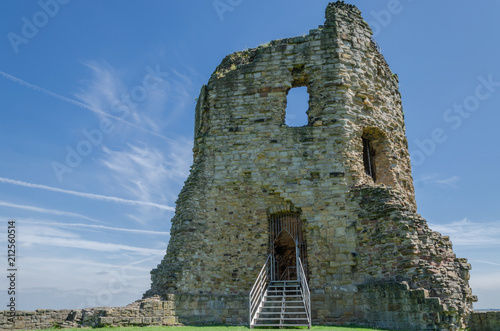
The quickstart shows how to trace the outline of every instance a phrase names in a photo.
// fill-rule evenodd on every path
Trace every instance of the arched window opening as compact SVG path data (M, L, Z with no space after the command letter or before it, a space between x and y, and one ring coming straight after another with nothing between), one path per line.
M375 150L373 149L371 141L368 139L363 137L362 139L363 145L363 160L365 172L368 175L375 181L376 181L375 157Z
M309 108L309 99L310 97L306 86L301 86L299 87L295 87L289 90L287 94L286 106L285 125L292 127L298 127L308 125L308 118L307 111Z

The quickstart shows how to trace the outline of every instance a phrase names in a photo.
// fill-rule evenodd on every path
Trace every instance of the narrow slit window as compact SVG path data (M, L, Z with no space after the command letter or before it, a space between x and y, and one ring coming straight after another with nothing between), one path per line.
M308 118L307 111L309 107L309 95L306 86L299 87L293 88L288 91L287 98L286 111L285 120L285 124L291 127L298 127L308 125Z
M371 141L365 138L362 138L363 142L363 158L364 166L366 174L370 176L374 181L376 180L375 163L375 152L371 145Z

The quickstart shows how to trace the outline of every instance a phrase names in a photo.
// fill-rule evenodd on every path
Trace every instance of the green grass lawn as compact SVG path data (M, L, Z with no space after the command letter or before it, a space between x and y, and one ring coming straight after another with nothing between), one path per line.
M236 331L251 330L245 326L208 326L204 327L190 326L185 326L183 327L131 327L109 328L95 329L96 331L100 330L105 331L109 331L113 330L120 331L163 331L167 330L177 331L216 331L220 330L225 331ZM313 326L311 330L340 331L376 331L376 329L361 328L351 327L340 327L318 326ZM76 329L47 329L53 331L81 331L86 329L84 328L80 328ZM306 328L297 328L281 329L282 330L309 330ZM253 330L273 330L276 328L256 328ZM92 328L87 330L93 330Z

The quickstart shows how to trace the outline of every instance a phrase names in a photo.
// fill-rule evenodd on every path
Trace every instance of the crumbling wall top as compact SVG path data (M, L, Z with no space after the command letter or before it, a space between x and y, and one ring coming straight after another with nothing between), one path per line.
M334 8L352 11L357 13L360 14L361 12L355 5L346 3L346 2L340 0L338 1L329 3L327 7L327 11L330 8Z
M335 24L336 20L336 15L341 14L345 16L351 16L360 19L362 22L361 12L355 5L349 4L342 1L337 1L329 3L326 9L326 19L325 26L330 26Z

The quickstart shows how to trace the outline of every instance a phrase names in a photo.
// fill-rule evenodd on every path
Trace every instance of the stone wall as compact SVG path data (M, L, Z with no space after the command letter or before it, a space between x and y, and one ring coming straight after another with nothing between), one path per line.
M404 204L403 197L396 192L377 187L368 187L364 186L352 191L353 202L356 202L353 212L358 215L358 221L351 225L356 228L357 238L356 262L353 273L358 283L363 284L377 282L406 282L412 290L424 289L426 298L437 300L442 307L443 312L439 321L448 327L460 327L466 324L467 316L472 312L472 302L477 301L468 285L470 265L465 258L457 258L452 250L452 245L448 238L430 230L425 221L421 216L413 212L411 207Z
M500 330L500 311L476 311L472 313L469 323L469 329L472 331L496 331Z
M106 307L72 310L68 309L64 310L41 309L34 311L17 311L13 321L9 320L11 316L9 311L0 311L0 329L36 329L90 327L147 326L210 325L210 324L241 325L248 322L248 296L234 296L184 295L180 296L168 295L165 300L155 297L137 301L125 307L112 308Z
M381 328L391 330L444 330L441 326L444 322L450 324L449 321L442 321L448 319L439 298L433 297L429 297L427 290L421 289L411 290L407 282L398 283L394 282L384 282L382 283L375 283L361 286L363 302L368 303L364 309L363 317L366 319L364 324L369 325L376 325Z
M398 78L391 71L372 38L372 32L356 7L340 2L328 4L325 25L304 36L274 41L256 48L228 55L217 68L206 85L202 87L196 108L194 158L190 174L178 199L166 256L152 273L152 286L144 297L204 294L214 298L230 295L247 295L269 253L269 217L275 210L299 212L307 246L307 260L314 318L316 324L351 323L400 328L456 330L464 326L474 301L468 282L470 265L464 259L456 259L448 238L430 230L425 221L417 214ZM287 96L289 89L306 85L309 94L308 125L291 128L285 124ZM367 175L364 157L365 140L371 145L376 176ZM419 311L412 313L416 296L420 296ZM384 298L383 304L377 304L377 299ZM220 319L218 310L212 318Z
M115 308L96 308L77 310L58 310L42 309L35 311L18 311L13 323L8 320L10 311L0 311L0 330L30 330L54 328L102 327L137 326L166 326L223 324L228 325L239 325L248 323L248 310L246 297L233 298L229 297L223 298L219 296L212 298L208 296L177 298L170 296L170 300L166 301L153 298L138 301L125 307ZM382 283L366 285L362 288L364 301L374 303L365 307L360 306L358 311L343 314L341 308L342 303L324 295L316 295L313 304L313 324L353 324L352 319L357 319L354 324L370 326L376 324L381 328L392 330L419 330L427 323L425 330L437 330L436 325L443 318L447 318L437 298L428 298L425 290L411 290L407 283ZM471 315L468 326L471 331L500 331L500 311L482 312L475 311ZM176 301L180 303L180 307L176 307Z

